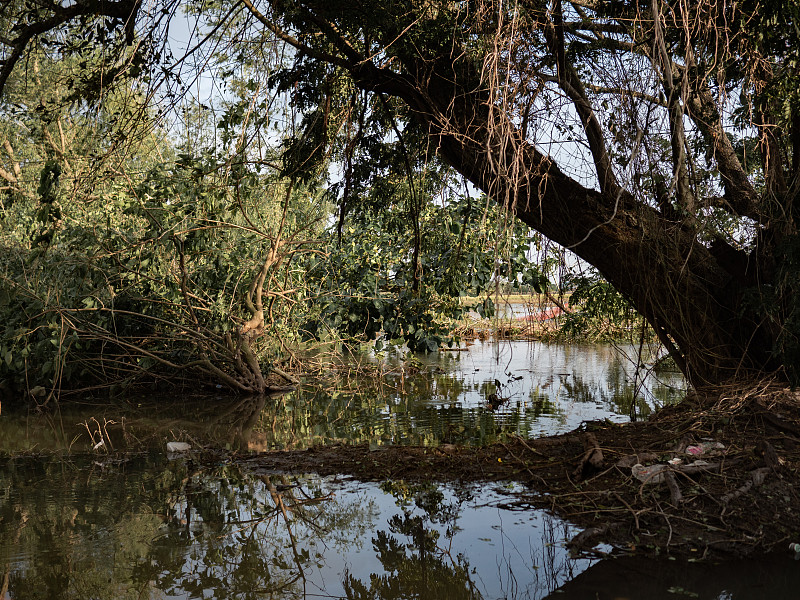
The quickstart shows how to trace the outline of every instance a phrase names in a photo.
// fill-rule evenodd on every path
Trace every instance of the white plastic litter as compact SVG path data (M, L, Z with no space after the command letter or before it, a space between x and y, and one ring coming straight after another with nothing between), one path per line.
M179 453L191 451L191 445L185 442L169 442L166 444L167 452Z

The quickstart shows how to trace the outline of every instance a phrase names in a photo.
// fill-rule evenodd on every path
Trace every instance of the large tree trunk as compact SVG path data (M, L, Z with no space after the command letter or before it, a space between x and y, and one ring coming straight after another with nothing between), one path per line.
M780 365L773 362L773 339L762 324L741 310L742 287L753 282L756 265L748 265L746 257L727 245L711 246L700 243L692 227L634 199L626 190L618 188L601 192L585 187L564 174L553 161L524 140L512 125L498 126L495 115L490 115L485 93L460 85L454 93L454 82L470 81L463 73L443 75L427 63L425 72L414 78L387 76L386 72L363 65L354 74L363 88L402 97L435 138L441 156L474 184L532 228L569 249L596 268L647 319L690 381L697 386L717 384L774 370Z
M317 37L296 38L245 1L252 14L283 41L297 48L302 61L327 63L332 69L347 71L362 89L402 99L430 136L440 156L474 184L530 226L593 265L649 322L683 371L694 385L716 384L777 370L782 366L774 353L781 325L766 322L763 298L749 304L746 295L757 296L773 279L776 239L794 231L791 216L770 214L791 206L791 198L769 203L755 191L725 129L718 98L708 82L719 75L698 66L704 43L709 43L702 61L717 57L713 40L695 39L674 23L694 17L688 4L662 4L655 0L643 7L613 3L571 3L568 24L560 0L520 2L513 10L497 3L440 4L343 2L336 9L316 0L301 1L291 13L272 3L275 13L304 37L312 30ZM606 131L587 93L592 77L584 84L565 34L573 35L574 47L585 47L588 40L608 57L601 69L616 64L622 87L613 88L619 112L632 97L642 98L652 110L661 110L666 126L652 135L671 147L671 159L647 157L649 168L661 167L670 160L671 190L659 190L660 174L651 178L659 198L647 198L618 182L611 157L612 131ZM530 141L528 113L538 93L546 86L555 86L564 105L557 107L582 128L599 187L598 191L568 176ZM704 212L714 206L735 219L750 219L758 233L757 248L746 254L731 247L722 235L702 231ZM693 176L686 122L705 142L705 158L713 157L718 174L715 185L724 191L723 198L701 198L703 191ZM771 169L782 156L774 130L762 140L762 150L770 146ZM770 174L764 194L787 193ZM639 85L637 77L643 64L653 81ZM714 14L715 7L703 5L698 15ZM627 113L638 129L638 108ZM768 57L759 55L759 64L769 64ZM299 69L298 81L307 76ZM735 62L728 53L722 59Z

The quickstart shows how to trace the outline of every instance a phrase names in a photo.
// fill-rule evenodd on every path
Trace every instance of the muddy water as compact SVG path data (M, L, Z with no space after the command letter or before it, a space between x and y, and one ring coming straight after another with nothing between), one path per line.
M388 357L381 364L389 374L381 381L339 378L337 387L305 385L294 393L275 398L232 402L213 397L198 400L138 398L115 404L73 404L48 415L2 413L0 420L0 469L0 598L496 598L781 598L798 589L800 566L787 555L764 562L719 566L575 559L564 550L564 540L574 534L569 525L538 512L508 510L505 497L514 489L492 485L458 487L387 482L381 485L312 476L293 477L253 471L232 464L223 453L202 459L165 456L164 443L177 440L200 446L249 450L340 442L487 444L509 434L538 435L570 430L586 419L627 420L680 397L683 383L675 373L661 373L642 382L632 363L608 347L567 347L507 342L476 344L467 352L446 352L425 357ZM504 400L498 407L487 406L493 394Z

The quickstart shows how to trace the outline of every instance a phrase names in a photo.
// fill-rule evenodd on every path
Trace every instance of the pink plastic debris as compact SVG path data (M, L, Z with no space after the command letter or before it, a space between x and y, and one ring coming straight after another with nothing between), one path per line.
M725 450L725 446L719 442L704 442L698 445L688 446L685 451L688 454L694 456L700 456L720 453Z

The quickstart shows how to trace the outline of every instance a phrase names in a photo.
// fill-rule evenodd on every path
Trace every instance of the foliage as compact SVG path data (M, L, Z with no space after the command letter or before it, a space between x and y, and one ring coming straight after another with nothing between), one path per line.
M588 270L567 278L564 283L565 287L572 290L570 297L570 311L560 317L563 321L560 333L568 338L607 340L618 340L624 337L629 338L633 326L640 323L640 318L628 301L593 269Z
M585 325L602 313L628 320L627 302L647 320L685 374L698 385L788 368L797 334L792 302L796 276L791 248L796 232L800 132L796 12L778 2L629 4L616 2L496 4L281 1L199 3L191 0L150 8L120 0L99 5L88 1L40 6L14 0L0 16L4 47L0 80L4 113L26 119L24 126L4 124L3 209L16 225L4 236L6 305L15 314L4 351L9 376L21 379L27 354L47 343L59 350L48 368L61 373L65 357L94 335L95 349L115 344L114 369L196 368L241 391L266 390L262 364L277 373L279 354L292 354L293 331L303 328L304 339L380 340L431 350L445 339L443 324L465 308L456 299L508 283L546 289L550 268L533 266L525 256L531 243L556 242L596 268L597 276L576 280ZM217 107L186 101L186 142L166 144L143 134L185 89L163 87L159 112L152 109L149 82L179 83L188 59L211 66L208 75L223 89ZM157 51L165 22L183 7L205 36L176 62ZM59 281L58 265L74 265L79 279ZM476 188L499 207L498 211L468 198ZM111 210L103 217L82 208L100 200ZM23 56L34 66L29 74L20 68ZM478 309L491 313L488 297Z
M27 391L41 400L78 388L120 390L135 384L161 382L222 385L237 391L259 391L266 386L263 372L277 371L284 354L300 347L299 331L307 339L365 341L404 343L413 350L434 350L447 336L447 323L468 308L459 298L466 293L479 294L499 280L514 284L542 279L527 256L532 234L520 224L509 224L499 208L480 199L451 195L445 202L434 198L448 183L436 174L415 173L410 185L397 155L385 156L385 172L370 175L371 189L349 199L347 224L332 227L322 236L337 183L323 193L307 173L305 187L275 173L275 168L244 146L244 138L257 139L268 122L254 123L243 100L231 99L218 123L224 149L200 145L180 147L153 132L140 136L135 149L121 142L133 131L125 115L138 105L108 100L101 108L67 102L53 81L71 81L73 63L55 65L43 59L37 66L36 85L27 90L13 77L7 87L7 108L23 119L24 127L7 128L9 164L2 241L7 250L0 259L0 306L6 326L0 352L0 378L6 391ZM32 113L19 108L35 101L45 108ZM476 307L482 314L494 309L488 298ZM139 120L134 123L143 132L153 125ZM197 126L204 131L209 124L201 119ZM480 228L469 225L480 217Z
M299 251L291 238L313 227L317 217L305 198L265 178L247 172L232 183L224 182L226 167L210 155L195 157L183 154L173 163L154 166L133 189L120 183L103 192L103 205L83 203L66 212L58 233L47 246L14 246L3 257L1 306L7 316L0 375L19 390L41 385L53 390L83 385L124 386L140 380L197 369L208 383L221 382L235 389L256 383L245 378L259 376L258 367L243 364L250 341L243 341L238 333L251 316L244 292L263 268L268 254L273 259L265 274L274 285L267 318L270 326L282 323L286 304L275 301L284 289L293 287L292 254ZM275 338L265 345L262 338L258 350L265 365L280 351ZM285 218L290 199L297 202L290 219ZM286 235L289 251L280 246L279 235Z
M407 345L411 350L434 351L448 337L453 322L472 307L487 317L495 309L489 297L473 306L462 301L465 295L477 296L491 291L498 280L518 284L538 277L538 267L528 259L533 233L519 224L504 226L500 209L479 198L455 197L444 205L428 201L422 210L418 226L421 240L419 285L415 290L415 270L412 250L414 229L401 202L387 202L385 207L352 216L343 228L340 241L336 232L330 232L328 256L309 265L309 280L318 290L319 313L303 327L309 334L320 338L326 331L361 340L377 340L375 348L380 351L385 343ZM480 226L469 226L480 210L485 212Z
M440 177L450 167L541 234L576 252L647 318L662 340L670 340L674 360L697 383L717 383L738 374L758 374L784 366L772 351L784 322L768 332L746 297L767 298L763 286L773 285L775 254L784 236L793 235L797 172L800 166L792 149L798 139L796 34L791 11L781 11L780 3L721 5L713 3L570 3L476 4L347 2L335 6L310 0L299 3L272 2L247 3L239 19L251 18L248 36L219 34L236 51L252 41L283 46L287 56L268 83L297 113L283 156L284 173L300 176L321 172L328 159L341 166L342 180L335 187L341 225L352 211L363 212L363 199L391 175L411 179L424 168ZM409 215L418 223L425 194L420 189L408 196ZM228 4L210 19L216 27ZM415 277L421 271L415 255ZM376 194L388 203L391 195Z

